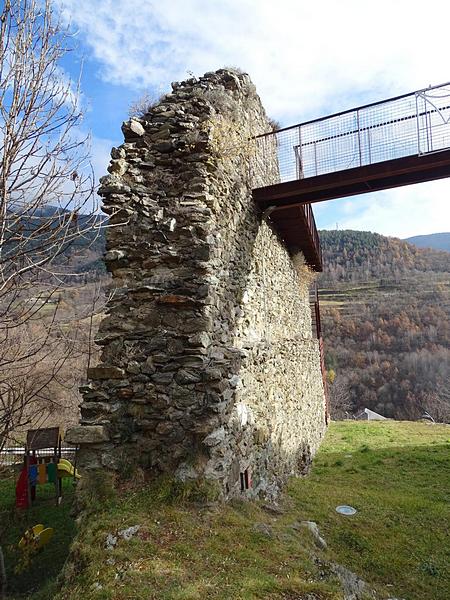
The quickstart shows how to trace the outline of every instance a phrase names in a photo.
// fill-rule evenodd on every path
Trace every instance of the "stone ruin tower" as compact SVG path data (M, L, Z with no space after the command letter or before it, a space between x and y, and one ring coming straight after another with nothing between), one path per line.
M184 481L199 479L213 480L223 498L259 495L274 496L289 474L304 473L325 431L325 403L318 344L312 337L307 274L300 255L291 255L252 200L252 187L263 184L268 169L276 168L276 160L257 168L251 137L272 130L249 76L230 69L225 69L172 85L173 90L143 116L123 123L124 144L112 150L108 176L102 178L100 192L104 211L110 216L105 261L116 288L95 341L102 347L101 362L88 371L88 384L84 386L81 425L68 432L67 439L81 445L80 464L86 468L119 471L134 465L155 473L168 473Z

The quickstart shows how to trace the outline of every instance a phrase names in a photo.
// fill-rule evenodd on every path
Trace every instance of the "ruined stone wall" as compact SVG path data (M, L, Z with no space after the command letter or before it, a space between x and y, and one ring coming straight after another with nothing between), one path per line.
M113 150L109 176L102 179L101 195L112 226L108 229L106 262L117 288L96 340L102 347L101 363L89 371L90 382L83 388L82 425L69 433L69 439L82 445L81 462L87 469L104 467L119 471L135 464L155 472L173 473L181 479L207 478L218 482L223 496L264 494L273 496L289 474L301 473L306 468L324 433L324 397L317 340L312 339L306 269L297 267L289 253L253 202L251 191L256 179L261 185L277 164L273 159L255 173L253 136L271 129L249 76L230 70L223 70L179 84L143 117L123 124L125 144Z

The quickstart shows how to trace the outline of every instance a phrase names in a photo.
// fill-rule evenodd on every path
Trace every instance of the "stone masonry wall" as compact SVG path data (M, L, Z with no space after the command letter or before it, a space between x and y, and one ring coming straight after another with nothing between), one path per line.
M107 231L106 265L113 275L116 290L96 339L102 347L101 363L88 371L89 383L83 387L82 424L68 433L68 440L81 444L80 462L86 469L105 468L121 472L132 464L157 473L173 473L182 480L204 478L218 482L223 498L239 495L275 495L288 475L305 472L325 430L325 405L317 340L312 339L306 268L301 266L301 256L292 257L253 202L251 190L256 180L261 186L270 169L276 169L275 159L256 172L252 136L271 129L249 76L226 69L173 85L173 90L141 118L123 123L124 144L111 152L112 160L100 190L112 226Z

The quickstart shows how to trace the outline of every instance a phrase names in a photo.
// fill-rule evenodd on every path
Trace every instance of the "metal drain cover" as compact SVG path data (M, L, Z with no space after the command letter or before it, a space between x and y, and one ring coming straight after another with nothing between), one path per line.
M346 505L341 505L336 507L336 512L343 515L349 516L353 515L357 513L356 509L350 506Z

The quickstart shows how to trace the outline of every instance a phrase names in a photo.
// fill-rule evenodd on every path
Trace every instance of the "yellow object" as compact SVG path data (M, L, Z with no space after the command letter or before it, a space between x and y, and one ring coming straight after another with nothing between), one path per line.
M39 524L26 531L24 535L19 542L18 546L23 550L27 547L32 547L34 551L41 548L49 542L52 537L54 532L54 528L44 528L44 524Z
M23 537L20 540L18 546L22 549L30 545L37 547L37 543L39 538L41 534L45 529L43 524L37 524L30 529L26 530Z
M58 470L58 478L69 477L74 477L74 468L71 462L65 459L60 459L57 466ZM75 470L75 476L78 480L82 476Z
M47 481L47 473L46 464L39 464L38 467L38 483L41 484L45 484Z
M52 537L54 532L54 528L46 528L39 534L38 539L37 548L39 549L48 543Z

